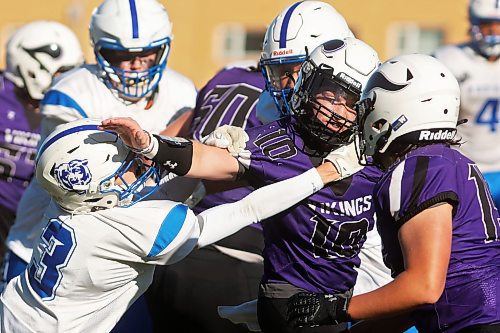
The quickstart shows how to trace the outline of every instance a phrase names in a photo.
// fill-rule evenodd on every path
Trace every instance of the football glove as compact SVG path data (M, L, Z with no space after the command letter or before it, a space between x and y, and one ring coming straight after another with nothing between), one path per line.
M347 145L342 146L332 151L324 158L323 162L328 161L334 165L338 172L340 176L337 180L339 180L350 177L355 173L361 170L364 167L359 163L358 156L356 150L356 144L353 142Z
M228 150L233 156L237 156L240 152L244 150L246 146L246 142L250 139L245 131L245 130L239 127L227 125L222 125L224 126L219 127L209 134L202 142L205 144L213 146L220 148L224 148Z
M287 317L288 321L293 327L317 325L334 325L348 321L349 317L347 313L350 297L346 296L315 293L302 292L292 296L288 301Z

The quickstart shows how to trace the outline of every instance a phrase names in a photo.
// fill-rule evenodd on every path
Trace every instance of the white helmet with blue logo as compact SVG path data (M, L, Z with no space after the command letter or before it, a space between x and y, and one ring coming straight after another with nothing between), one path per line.
M344 18L330 5L324 2L311 0L298 2L289 6L276 17L266 31L260 63L266 80L266 88L272 95L278 108L283 112L283 106L288 107L288 98L293 86L283 86L280 82L284 76L289 76L295 74L283 72L283 67L300 64L306 59L307 54L326 41L334 39L340 39L353 36Z
M97 62L100 67L105 82L110 89L118 92L122 98L135 100L146 96L155 90L163 74L166 65L172 38L172 25L164 6L156 0L106 0L94 10L89 28L90 36ZM149 69L138 71L120 69L117 64L121 61L133 59L134 55L138 56L156 53L155 63Z
M153 179L157 184L158 174L155 166L145 166L137 156L127 148L115 133L98 130L100 120L82 119L59 126L40 146L36 161L36 177L40 184L63 209L76 214L111 208L116 206L127 207L136 203L153 192L158 187L152 186L149 191L139 193L149 179ZM123 176L129 171L133 171L136 176L131 181L127 176Z
M500 0L471 0L469 6L469 18L471 25L471 29L470 31L472 39L476 44L480 52L487 57L495 56L496 57L500 56L500 35L493 34L485 35L480 31L480 25L484 23L495 22L500 22Z

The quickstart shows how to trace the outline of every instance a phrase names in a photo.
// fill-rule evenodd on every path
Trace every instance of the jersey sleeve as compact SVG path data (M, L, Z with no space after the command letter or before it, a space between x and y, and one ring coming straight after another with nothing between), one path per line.
M128 208L116 208L98 212L99 215L103 216L105 221L111 221L113 228L117 229L120 236L115 238L113 247L120 253L126 253L127 260L149 264L172 264L182 259L196 246L199 234L199 227L196 216L186 205L168 200L150 200L140 202Z
M431 206L439 203L446 202L456 206L459 200L459 190L457 182L457 169L454 163L443 158L427 156L417 156L408 159L402 162L390 173L390 177L384 177L382 185L379 188L377 197L379 206L382 211L389 212L399 227L412 218Z
M79 119L92 117L90 112L93 108L90 104L93 99L90 91L83 91L89 79L89 75L86 69L82 68L75 71L70 72L56 83L45 95L41 103L41 112L42 116L41 129L41 133L42 139L48 136L58 125Z

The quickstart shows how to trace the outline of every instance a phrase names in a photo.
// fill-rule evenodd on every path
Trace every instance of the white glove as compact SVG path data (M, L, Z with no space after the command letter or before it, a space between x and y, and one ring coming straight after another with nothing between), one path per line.
M224 148L228 150L232 154L230 155L236 156L245 149L246 143L249 139L248 135L242 128L228 125L224 125L219 127L209 134L202 142L205 144L213 146L220 148Z
M337 180L340 180L349 177L363 168L359 163L358 157L356 151L356 144L353 142L349 144L338 148L330 152L325 158L322 162L329 161L334 165L338 172L340 176Z

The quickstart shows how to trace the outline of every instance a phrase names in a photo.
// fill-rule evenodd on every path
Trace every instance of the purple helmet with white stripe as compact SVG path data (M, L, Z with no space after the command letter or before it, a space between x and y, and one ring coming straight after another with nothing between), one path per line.
M276 17L268 28L264 40L260 63L266 80L266 88L270 93L280 111L289 111L288 101L300 68L300 64L306 59L307 54L326 41L334 39L340 39L353 36L344 18L330 5L321 1L301 1L289 6Z
M146 96L156 89L165 68L172 38L172 25L164 6L155 0L105 0L101 5L94 9L89 29L91 40L98 65L102 71L102 76L108 87L125 99L136 100ZM156 53L155 63L145 70L138 71L121 69L117 64L121 61L152 54Z

